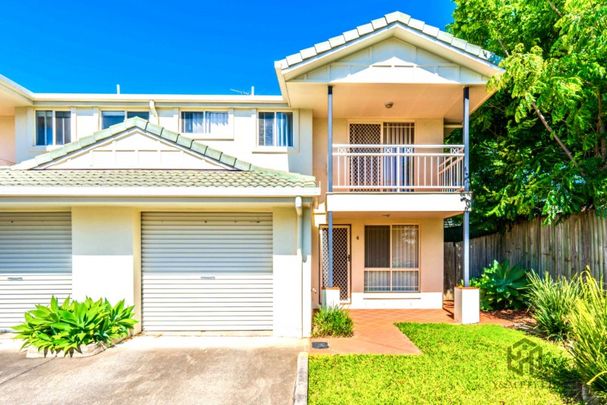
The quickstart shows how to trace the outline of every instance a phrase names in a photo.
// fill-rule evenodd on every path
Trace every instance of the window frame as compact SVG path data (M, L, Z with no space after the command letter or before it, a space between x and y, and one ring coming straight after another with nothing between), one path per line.
M178 123L179 133L183 134L193 139L218 140L234 140L234 109L208 108L201 109L199 108L180 108L178 111ZM206 112L216 112L227 113L228 121L227 127L224 133L213 132L207 133L187 132L183 131L184 127L184 122L183 113L204 113Z
M299 110L279 109L257 109L255 112L255 126L254 153L283 153L298 150L299 140ZM259 122L259 113L292 113L292 146L259 145L260 128ZM276 119L274 119L274 123L276 123ZM272 127L275 128L276 124Z
M124 118L122 122L120 123L124 122L128 119L128 114L131 113L140 113L144 112L148 114L148 118L147 121L149 121L150 115L151 115L149 110L141 109L100 109L99 112L99 129L101 130L109 128L109 126L105 128L103 126L103 114L106 112L121 112L124 114Z
M38 149L43 148L54 148L61 147L72 142L73 142L74 129L73 124L74 122L73 117L74 115L72 110L63 108L55 109L48 109L40 108L34 110L34 132L33 147ZM51 121L52 143L48 144L37 144L38 136L38 112L52 112ZM66 143L65 140L65 133L63 143L59 144L57 142L57 121L56 112L69 113L69 121L70 141Z
M422 228L419 223L402 223L370 223L364 224L363 235L363 291L365 294L388 293L388 294L419 293L421 292L422 260L421 254L422 234ZM413 226L417 227L417 268L397 268L393 267L393 226ZM367 226L385 226L389 227L389 267L381 268L366 267L366 259L367 255L366 248L366 230ZM392 286L393 272L410 272L417 273L417 289L412 291L394 290ZM389 272L390 284L389 290L367 290L364 279L367 272Z

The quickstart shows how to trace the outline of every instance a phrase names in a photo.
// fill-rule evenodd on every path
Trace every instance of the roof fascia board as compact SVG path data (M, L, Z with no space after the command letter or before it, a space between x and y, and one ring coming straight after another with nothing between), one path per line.
M240 197L294 197L298 196L313 197L320 195L320 189L316 187L198 187L71 187L36 186L0 186L0 196L27 197Z
M76 101L57 100L53 101L35 101L32 105L36 108L92 108L135 109L143 109L148 110L150 101L154 102L156 108L205 109L203 108L216 109L244 109L267 108L290 108L287 102L284 99L280 102L252 103L204 102L159 102L153 99L134 101L92 101L83 99Z
M5 211L17 211L42 209L47 210L51 209L59 211L69 210L72 206L111 205L144 207L154 207L160 209L172 209L176 207L201 208L201 206L225 210L258 209L266 209L280 206L293 207L293 197L244 197L240 198L230 197L190 197L186 198L154 197L123 197L119 198L113 197L5 197L0 200L0 207ZM302 197L304 206L309 207L313 205L314 197Z
M22 86L2 75L0 75L0 87L19 98L23 101L28 104L32 104L34 96L34 93Z
M114 103L149 102L151 99L158 103L208 103L213 104L218 103L235 104L233 103L247 104L286 103L282 95L191 95L169 94L108 94L86 93L32 93L33 100L37 103L48 102L109 102Z

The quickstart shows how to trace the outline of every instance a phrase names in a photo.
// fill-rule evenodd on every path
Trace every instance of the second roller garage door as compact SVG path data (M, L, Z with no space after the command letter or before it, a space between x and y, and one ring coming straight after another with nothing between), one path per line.
M272 213L149 212L142 215L142 284L143 328L148 331L259 331L272 330L273 311L272 238Z

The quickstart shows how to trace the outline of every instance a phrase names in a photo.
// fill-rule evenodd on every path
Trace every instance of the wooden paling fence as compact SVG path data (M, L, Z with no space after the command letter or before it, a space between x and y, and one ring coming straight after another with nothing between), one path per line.
M584 270L586 266L590 267L592 274L598 279L607 280L607 218L597 216L593 211L573 216L555 225L544 225L541 218L516 223L508 231L475 238L470 240L470 277L478 277L484 268L495 260L501 261L508 260L511 265L520 265L539 272L547 272L554 276L562 276L569 277ZM446 242L444 248L445 282L445 297L451 300L453 287L463 279L462 264L462 250L463 242Z

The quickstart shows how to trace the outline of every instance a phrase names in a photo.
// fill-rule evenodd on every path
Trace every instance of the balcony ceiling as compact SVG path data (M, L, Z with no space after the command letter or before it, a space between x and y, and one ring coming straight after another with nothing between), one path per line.
M445 118L445 122L458 123L462 121L463 86L459 84L404 84L374 83L336 83L333 88L333 106L335 118L403 118L407 119L426 118ZM311 109L316 117L327 117L327 84L322 83L288 82L287 87L291 107ZM487 91L484 85L470 86L470 103L471 111L476 110L492 93ZM390 102L394 104L391 109L384 106Z

